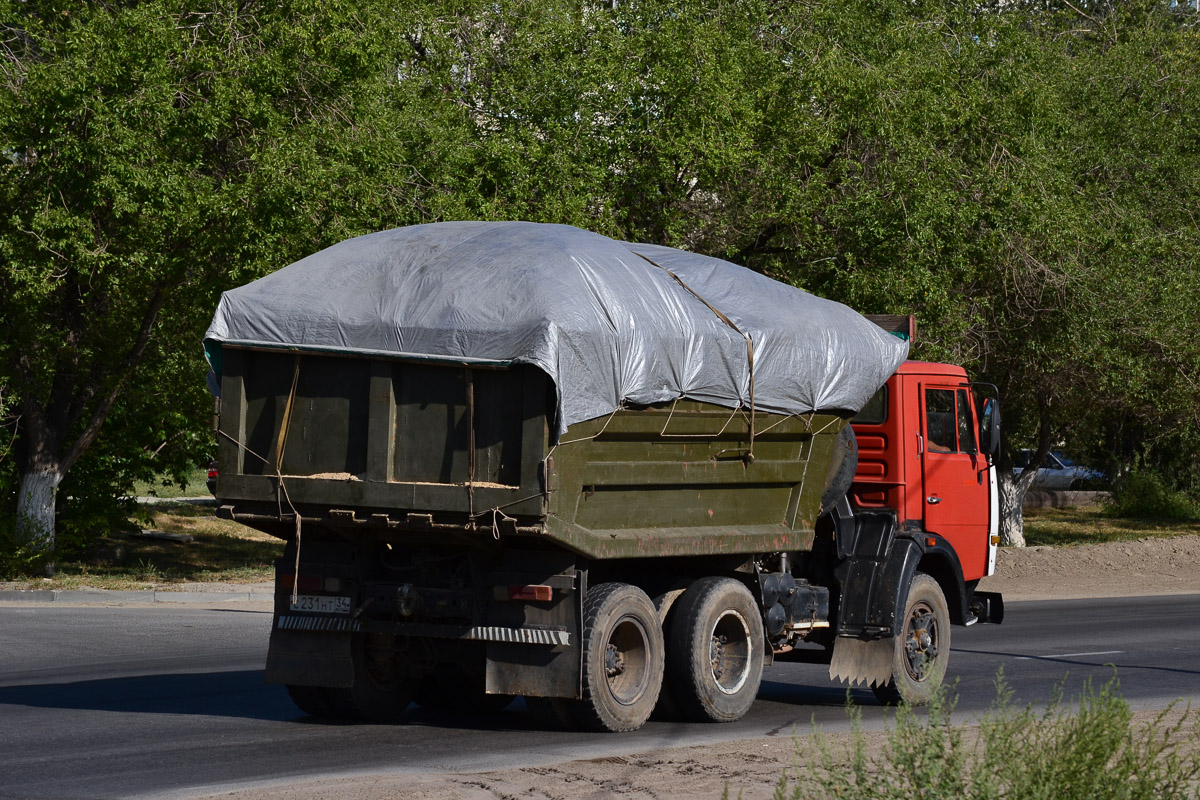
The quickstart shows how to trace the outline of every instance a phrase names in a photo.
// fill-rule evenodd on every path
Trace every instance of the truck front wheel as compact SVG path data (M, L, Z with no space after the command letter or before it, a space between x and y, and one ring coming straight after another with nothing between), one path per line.
M603 583L589 589L584 603L582 698L577 707L579 722L591 729L617 732L635 730L644 724L655 707L662 684L664 665L664 641L654 604L641 589L624 583Z
M684 593L672 610L669 639L668 670L675 701L684 715L695 720L724 722L738 720L749 710L755 699L761 680L764 657L764 635L759 608L753 596L744 584L731 578L707 577L695 581Z
M904 621L901 633L895 640L893 655L893 677L889 683L873 687L874 694L884 703L917 705L927 703L940 686L946 673L950 652L950 622L947 604L943 592L935 579L925 573L917 573L911 583L904 611Z

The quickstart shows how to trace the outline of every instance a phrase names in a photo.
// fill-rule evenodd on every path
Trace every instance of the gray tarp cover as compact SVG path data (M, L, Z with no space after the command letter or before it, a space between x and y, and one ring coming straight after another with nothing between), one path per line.
M223 295L205 341L339 349L367 353L500 360L536 365L551 377L559 391L559 434L573 423L606 415L624 403L649 404L685 397L733 408L750 406L751 371L744 334L753 340L754 408L785 413L860 409L907 355L907 343L887 333L846 306L817 297L722 260L660 246L625 243L569 226L519 222L450 222L400 228L346 240ZM724 322L713 309L722 312L739 330Z

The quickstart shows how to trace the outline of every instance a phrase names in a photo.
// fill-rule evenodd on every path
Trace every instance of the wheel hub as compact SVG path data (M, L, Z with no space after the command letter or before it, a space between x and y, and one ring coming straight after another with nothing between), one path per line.
M733 609L728 609L717 620L712 629L709 647L709 666L715 687L724 694L735 694L742 688L750 674L751 652L751 638L748 624L739 612Z
M719 681L725 672L725 646L728 642L728 637L721 635L719 636L714 636L710 645L710 663L712 671L714 677Z
M610 643L606 646L605 657L605 669L607 677L612 678L621 675L625 670L625 664L621 653L615 644Z
M923 681L928 677L930 665L938 657L938 637L937 622L932 609L926 602L915 604L906 623L905 638L906 670L911 678L916 681Z

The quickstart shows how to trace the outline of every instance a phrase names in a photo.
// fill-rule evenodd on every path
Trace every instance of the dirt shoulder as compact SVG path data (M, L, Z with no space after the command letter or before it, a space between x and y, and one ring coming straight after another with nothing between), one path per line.
M580 800L618 796L630 800L683 800L693 798L720 798L728 786L728 797L755 800L773 797L785 771L794 780L804 775L797 765L814 759L809 740L794 741L789 737L760 737L713 744L481 773L360 775L299 782L212 795L231 800L328 800L353 797L357 800L495 800L499 798L539 798L543 800ZM1062 599L1200 592L1200 536L1191 535L1067 547L1036 547L1000 550L995 576L985 579L980 588L1003 593L1007 601ZM883 733L868 733L869 750L876 753L883 742ZM849 744L847 734L828 736L835 749ZM1135 715L1137 722L1151 719L1155 712L1143 711Z
M743 800L770 800L786 777L787 789L782 796L791 796L791 790L813 778L813 764L822 763L818 743L814 737L795 738L783 736L736 740L711 745L664 749L636 754L570 761L551 765L479 773L351 775L210 795L211 800L338 800L511 800L526 798L541 800L607 800L614 797L630 800L718 800L725 797ZM836 763L847 763L853 742L851 734L820 734ZM868 753L881 753L886 743L886 733L879 731L864 732ZM1160 712L1150 710L1134 711L1132 723L1137 728L1153 722ZM975 746L975 738L968 730L967 747Z
M1001 548L998 556L996 574L982 581L979 589L1002 592L1007 601L1137 596L1200 592L1200 535L1149 537L1136 540L1064 547Z

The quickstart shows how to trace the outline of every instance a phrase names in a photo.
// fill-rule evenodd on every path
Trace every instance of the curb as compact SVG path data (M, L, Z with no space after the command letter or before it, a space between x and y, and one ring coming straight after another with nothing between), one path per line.
M1067 508L1074 507L1083 508L1101 505L1108 500L1110 493L1106 491L1045 490L1031 489L1026 493L1023 503L1023 508Z
M255 602L270 603L273 599L273 591L181 591L175 592L154 590L134 591L100 590L0 590L0 604L45 603L96 604L152 604L156 603L209 604L243 602Z

